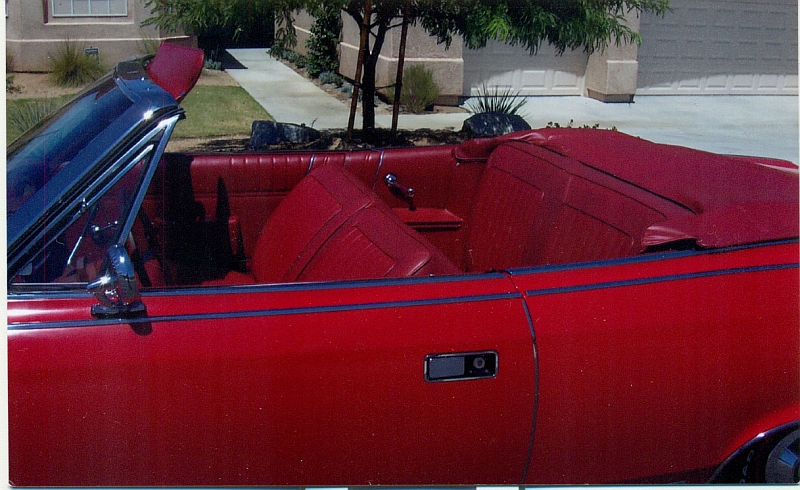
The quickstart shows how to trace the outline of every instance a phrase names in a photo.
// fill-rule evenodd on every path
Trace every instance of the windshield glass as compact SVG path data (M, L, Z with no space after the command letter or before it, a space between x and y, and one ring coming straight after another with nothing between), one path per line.
M89 87L70 102L25 133L10 146L7 155L7 216L11 216L32 196L45 186L49 180L61 170L107 126L120 114L132 105L131 101L118 90L113 90L116 86L114 79L109 75L97 83Z

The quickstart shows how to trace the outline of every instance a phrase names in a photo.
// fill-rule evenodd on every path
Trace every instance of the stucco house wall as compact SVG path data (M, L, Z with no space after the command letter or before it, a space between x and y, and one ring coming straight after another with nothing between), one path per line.
M144 8L144 0L91 0L97 11L100 5L106 9L99 14L85 11L89 2L84 0L7 0L6 41L7 59L12 65L6 69L37 72L47 71L51 56L59 50L67 39L78 44L81 48L97 48L102 63L106 66L113 66L117 61L143 52L143 38L157 43L165 39L179 39L188 40L188 36L165 33L153 26L141 27L141 22L150 16L149 9ZM71 7L76 7L77 13L64 14Z
M533 58L522 47L491 43L481 50L467 50L458 36L448 50L418 26L410 28L405 61L407 65L421 63L432 69L442 92L442 98L449 101L474 95L482 86L508 88L523 95L581 95L609 102L630 102L637 93L650 95L745 94L798 95L798 57L797 2L793 0L671 0L672 11L663 18L647 15L642 18L633 11L627 18L627 23L644 37L642 46L612 44L603 51L588 55L581 50L559 54L545 44ZM354 77L359 41L359 27L344 13L340 48L340 72L349 77ZM378 86L390 85L395 79L401 29L389 31L378 65ZM302 50L314 18L302 13L297 16L298 48Z
M455 100L463 91L463 71L462 42L458 37L448 49L426 33L422 28L410 26L406 46L405 67L421 63L433 71L435 83L440 87L443 98ZM339 46L340 60L340 73L349 78L355 78L360 36L359 26L350 16L342 12L343 27ZM385 87L395 83L401 35L401 28L395 28L388 32L378 62L376 83L378 87ZM294 17L294 24L298 43L295 49L304 55L307 51L304 45L310 36L310 29L315 19L305 12L298 12Z
M465 48L461 37L454 37L449 47L439 43L420 26L410 26L406 46L405 67L421 63L432 70L434 78L442 93L437 102L454 104L470 94L474 87L465 86ZM600 59L590 61L593 68L587 76L591 78L591 95L610 100L631 98L636 85L635 72L635 46L608 49ZM358 24L343 12L343 26L339 48L340 52L340 73L352 79L355 75L360 37ZM401 33L399 27L388 31L378 62L376 83L378 87L389 86L395 82ZM310 29L314 18L304 12L296 13L294 24L298 42L296 48L298 52L305 53L305 43L310 36ZM634 72L632 81L628 78L632 67Z

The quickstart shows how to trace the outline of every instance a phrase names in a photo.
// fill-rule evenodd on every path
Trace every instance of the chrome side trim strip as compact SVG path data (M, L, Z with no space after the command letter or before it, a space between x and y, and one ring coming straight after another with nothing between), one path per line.
M618 281L605 282L536 290L529 290L524 293L528 296L541 296L555 294L579 292L602 289L607 289L673 281L694 279L727 275L793 269L800 267L798 263L782 264L775 265L725 269L702 272L679 274Z
M713 255L772 246L787 245L799 242L797 238L772 242L743 245L719 249L672 251L643 254L626 257L553 265L545 265L516 268L508 270L509 275L514 276L565 271L604 267L626 264L632 264L705 255Z
M137 318L98 320L89 319L59 322L25 323L8 325L8 331L39 330L43 329L91 327L109 325L128 325L148 323L177 322L249 318L258 317L271 317L291 315L301 315L396 308L443 305L464 303L521 299L522 295L516 292L485 295L466 296L421 300L393 301L344 305L331 305L325 306L238 311L211 313L153 316Z
M163 296L202 296L228 294L289 292L308 291L324 291L336 289L358 289L389 286L462 282L507 278L504 274L497 272L479 274L462 274L456 275L382 279L371 279L344 281L309 283L278 283L225 286L191 286L160 288L153 288L142 291L142 297ZM12 289L9 293L9 299L29 300L34 299L42 299L45 293L49 299L58 298L84 297L86 283L72 283L70 284L29 284L17 286L12 284ZM41 287L41 290L34 290L35 287Z

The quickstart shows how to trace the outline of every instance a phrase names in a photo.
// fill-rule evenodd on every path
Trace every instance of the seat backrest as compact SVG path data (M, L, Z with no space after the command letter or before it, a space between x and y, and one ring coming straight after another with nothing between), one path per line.
M145 68L149 78L165 90L180 103L194 86L201 75L204 64L204 52L200 49L164 41L159 47L154 58Z
M258 283L357 279L455 273L460 271L423 237L403 223L390 208L352 174L335 164L326 164L318 166L292 190L275 210L261 232L252 261L252 270Z
M543 220L554 212L560 204L568 176L560 169L541 160L533 158L508 145L503 145L495 149L488 160L479 184L474 208L469 221L465 262L467 271L499 270L528 265L536 241L535 230L545 228Z
M465 262L467 271L481 271L552 264L560 264L631 256L642 251L641 237L647 226L665 220L665 215L658 211L654 197L567 157L554 154L546 149L514 142L499 145L489 157L478 187L475 204L469 222Z

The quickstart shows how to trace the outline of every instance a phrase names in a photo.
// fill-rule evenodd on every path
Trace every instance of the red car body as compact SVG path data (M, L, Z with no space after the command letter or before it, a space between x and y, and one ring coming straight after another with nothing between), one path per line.
M787 162L717 155L649 142L611 131L551 128L451 146L358 151L159 155L141 205L158 237L160 259L144 286L138 272L142 310L100 315L86 285L51 281L49 288L27 280L24 266L9 272L8 322L10 475L13 485L384 485L648 483L770 480L778 463L796 454L800 400L797 168ZM200 278L189 270L197 257L169 252L190 246L191 236L172 228L178 211L192 206L222 228L238 265ZM357 197L365 200L328 231L326 227ZM129 231L139 245L148 239L135 227ZM387 174L395 175L401 186L384 186Z

